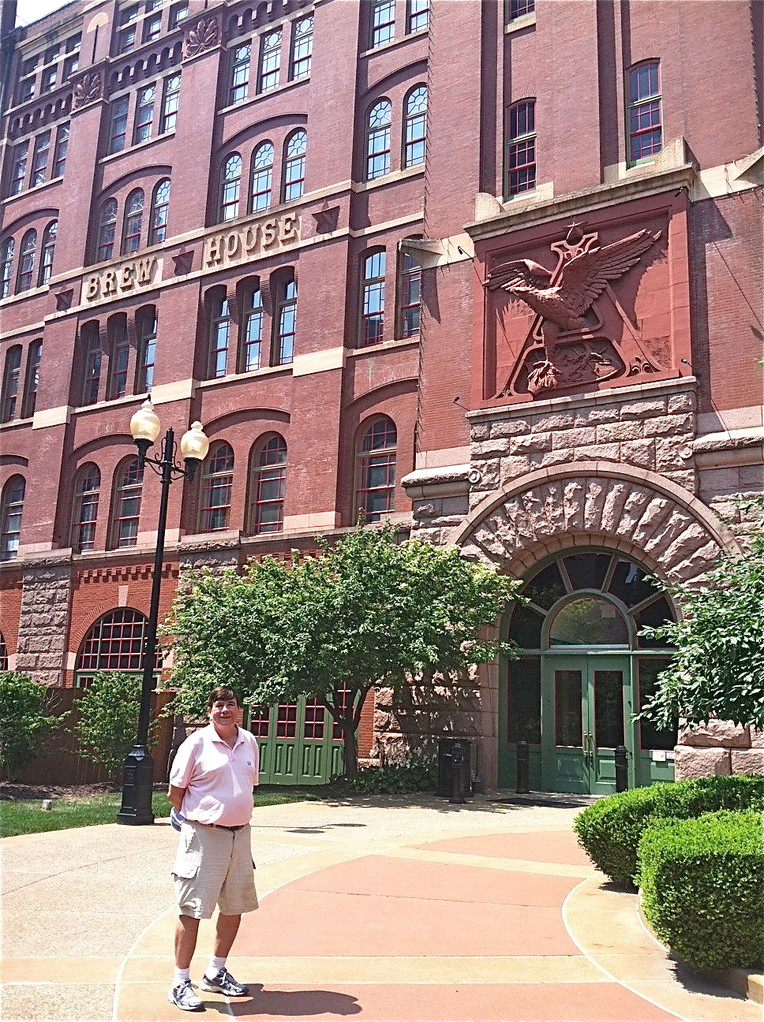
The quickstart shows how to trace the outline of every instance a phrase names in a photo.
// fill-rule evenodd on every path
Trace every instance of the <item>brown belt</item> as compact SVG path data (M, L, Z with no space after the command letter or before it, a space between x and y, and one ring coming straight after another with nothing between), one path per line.
M234 826L229 826L217 824L205 824L198 821L190 820L193 824L207 828L216 829L222 829L231 832L236 832L250 825L246 824Z

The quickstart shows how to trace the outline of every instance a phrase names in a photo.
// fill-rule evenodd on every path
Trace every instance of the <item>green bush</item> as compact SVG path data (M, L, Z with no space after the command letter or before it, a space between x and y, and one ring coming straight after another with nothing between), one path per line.
M379 768L371 767L362 770L354 777L347 780L353 791L365 794L406 794L435 788L437 780L437 762L420 754L413 754L406 763L398 765L394 764Z
M762 920L764 916L764 852L761 814L750 809L745 812L722 811L687 820L662 821L648 828L639 843L639 873L645 915L657 934L679 958L696 968L757 967L763 962Z
M112 671L103 671L95 674L92 683L85 691L78 703L79 718L73 728L78 742L80 755L104 766L113 776L119 771L136 738L139 715L142 679L138 675ZM156 723L152 722L149 731L149 745L153 744L156 736Z
M764 809L764 777L751 775L734 775L702 778L639 788L609 796L587 807L576 819L574 827L581 845L595 865L614 881L633 884L637 869L637 853L639 842L646 828L659 819L688 819L719 810Z
M35 682L28 676L19 672L8 672L0 675L0 766L4 767L10 781L17 779L19 770L29 762L43 754L45 741L68 714L58 716L48 713L47 690L45 686Z

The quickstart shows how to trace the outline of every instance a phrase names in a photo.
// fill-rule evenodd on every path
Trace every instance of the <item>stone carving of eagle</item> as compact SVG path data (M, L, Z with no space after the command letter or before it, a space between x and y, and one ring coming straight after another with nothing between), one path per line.
M546 362L536 367L539 375L549 381L546 385L554 387L556 378L554 355L558 335L562 331L588 331L589 326L584 318L585 314L609 283L622 277L660 237L660 233L644 229L613 243L577 254L564 263L557 284L551 284L553 273L533 260L523 259L499 264L489 274L485 283L489 290L503 289L511 296L526 303L542 318L542 330Z

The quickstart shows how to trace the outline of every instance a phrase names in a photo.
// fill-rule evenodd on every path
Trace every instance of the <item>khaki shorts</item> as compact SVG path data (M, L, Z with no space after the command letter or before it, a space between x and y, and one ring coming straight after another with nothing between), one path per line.
M176 898L180 913L197 919L210 918L217 904L224 915L238 915L258 909L258 902L254 880L254 864L252 859L249 824L234 832L205 826L187 821L182 824L176 859L172 870Z

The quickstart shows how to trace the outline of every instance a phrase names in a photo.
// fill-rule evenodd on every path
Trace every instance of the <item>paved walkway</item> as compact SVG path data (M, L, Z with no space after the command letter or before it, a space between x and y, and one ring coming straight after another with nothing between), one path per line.
M578 849L570 825L579 808L548 798L520 805L477 798L462 807L431 797L290 804L256 809L252 836L261 909L245 918L229 964L235 977L250 984L250 997L233 1000L206 994L207 1017L279 1022L353 1018L367 1022L762 1022L762 1007L680 972L640 922L635 896L611 890ZM174 921L169 874L177 837L164 820L151 827L106 826L3 839L0 843L3 859L3 999L0 1015L5 1022L167 1022L189 1017L167 1002ZM210 950L212 923L203 923L191 977L198 981Z

